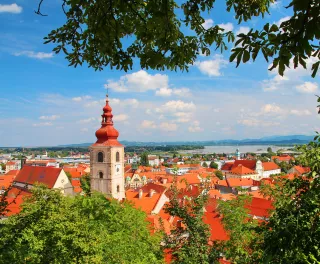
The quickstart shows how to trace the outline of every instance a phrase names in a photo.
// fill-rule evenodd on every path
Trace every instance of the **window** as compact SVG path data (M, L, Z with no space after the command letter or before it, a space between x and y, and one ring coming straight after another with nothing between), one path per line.
M103 152L99 152L98 155L98 162L103 162L104 158L104 156Z
M102 179L103 179L103 172L99 172L99 178Z
M116 152L116 162L119 162L120 160L120 156L119 152Z
M121 192L120 191L120 187L121 186L117 185L117 193Z

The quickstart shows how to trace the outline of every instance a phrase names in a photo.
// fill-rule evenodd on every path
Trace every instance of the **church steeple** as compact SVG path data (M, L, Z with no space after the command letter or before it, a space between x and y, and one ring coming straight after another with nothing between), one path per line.
M109 104L109 99L107 94L106 103L106 104L103 108L103 114L100 116L102 117L101 128L96 131L97 142L93 145L96 146L122 146L118 141L117 139L119 135L119 133L114 127L112 117L113 119L112 109Z
M109 104L109 99L107 94L105 106L103 108L101 127L96 132L97 141L90 148L90 162L91 168L90 172L91 180L91 190L98 191L111 196L116 199L121 200L125 198L124 181L124 147L118 141L119 132L113 127L113 120L112 109Z

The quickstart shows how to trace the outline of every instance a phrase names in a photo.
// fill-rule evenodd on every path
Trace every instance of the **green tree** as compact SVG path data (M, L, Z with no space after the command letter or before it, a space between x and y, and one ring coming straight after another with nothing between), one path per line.
M209 56L211 47L223 51L228 48L226 43L236 41L233 31L226 31L217 24L207 29L203 25L208 14L213 12L215 0L169 0L165 1L153 0L119 1L100 0L93 3L89 0L78 1L74 0L61 0L63 10L67 21L60 27L51 31L45 39L45 43L51 43L55 45L53 51L57 53L63 52L71 66L81 65L85 62L96 70L102 70L105 66L115 67L126 71L132 68L134 59L138 57L141 68L161 70L187 70L189 66L195 62L200 53ZM295 69L299 64L306 69L306 59L313 57L313 77L315 77L320 61L320 53L319 44L320 34L318 29L320 4L318 0L292 0L286 8L294 10L291 17L279 25L266 23L263 28L256 29L252 28L248 33L239 34L230 57L230 61L236 61L237 65L248 62L250 58L254 61L261 53L266 61L273 59L272 69L277 68L281 76L292 59ZM234 18L239 24L243 21L247 22L253 18L266 15L269 11L270 4L275 0L226 0L225 5L226 11L235 13ZM45 0L39 0L39 6L36 13L42 14L41 6Z
M84 193L84 194L89 195L91 195L91 189L90 174L87 173L81 177L80 180L81 187Z
M284 179L280 177L274 177L275 184L271 186L265 185L262 191L267 195L273 198L275 209L272 213L265 230L264 235L264 243L262 244L263 256L263 261L267 263L320 263L320 251L319 247L320 235L320 216L319 212L320 204L320 169L320 139L317 135L314 141L306 145L299 147L299 151L301 151L300 159L303 165L310 167L311 171L307 177L298 177L293 180Z
M2 170L6 170L6 165L4 163L0 163L0 167Z
M268 147L267 150L267 152L270 152L268 153L273 152L271 147Z
M208 166L206 162L203 162L202 165L202 167L207 168L208 168Z
M210 168L217 169L218 169L218 164L212 161L210 164Z
M140 157L140 164L143 166L149 166L148 154L147 152L143 152Z
M173 258L173 263L186 264L191 264L198 263L207 264L212 263L216 256L213 253L213 247L209 245L210 231L209 226L202 221L204 211L203 209L208 200L208 196L205 192L197 197L190 197L181 199L182 193L176 187L177 178L176 176L174 182L170 189L171 196L169 204L165 208L166 212L175 217L178 217L181 225L171 231L171 235L165 235L164 240L163 247L171 253Z
M224 176L222 172L219 170L217 171L215 171L215 175L221 180L223 180Z
M1 263L111 263L162 263L162 252L160 248L160 237L156 235L151 236L148 224L145 220L145 214L141 211L135 209L129 204L125 202L121 204L113 200L107 200L103 195L95 193L91 196L64 197L58 190L51 190L41 186L32 189L33 195L25 201L21 213L12 216L5 221L1 221L0 236L0 255Z
M245 207L251 202L251 197L247 195L238 195L236 199L227 201L219 200L217 210L223 217L222 222L224 226L225 230L227 230L230 238L226 241L219 241L215 242L215 249L233 263L245 264L252 263L258 263L257 260L261 259L262 251L259 246L263 238L258 225L258 221L248 217L249 210Z

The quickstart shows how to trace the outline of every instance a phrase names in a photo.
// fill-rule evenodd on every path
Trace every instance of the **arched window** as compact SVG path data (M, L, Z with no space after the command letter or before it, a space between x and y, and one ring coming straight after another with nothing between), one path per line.
M103 172L100 171L99 174L99 178L102 179L103 179Z
M98 161L99 162L103 162L104 158L104 156L103 152L99 152L97 157Z
M117 193L121 192L120 191L120 187L121 186L117 185Z
M119 162L120 160L120 156L119 152L116 152L116 162Z

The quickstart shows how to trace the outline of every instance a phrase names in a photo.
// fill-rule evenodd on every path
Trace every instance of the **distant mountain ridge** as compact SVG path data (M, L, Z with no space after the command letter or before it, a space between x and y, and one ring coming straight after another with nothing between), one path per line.
M151 142L129 141L125 141L127 140L119 141L125 146L149 146L182 145L199 145L203 146L226 145L252 145L256 144L260 145L288 145L301 144L305 144L313 140L314 136L300 135L288 135L286 136L273 136L263 137L259 139L251 139L235 140L231 139L221 140L199 141L183 141L165 142L167 141L161 142ZM88 147L93 143L82 143L80 144L74 144L60 145L56 147Z

